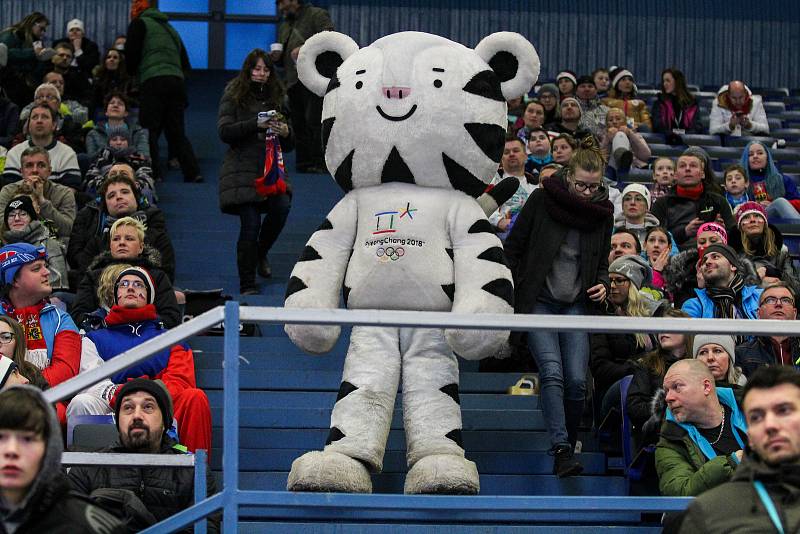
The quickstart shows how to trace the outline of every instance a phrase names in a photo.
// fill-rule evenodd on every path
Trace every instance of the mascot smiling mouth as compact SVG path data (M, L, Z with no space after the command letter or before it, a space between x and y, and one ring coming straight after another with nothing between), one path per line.
M401 116L397 117L389 115L384 112L379 105L376 108L379 114L384 118L388 120L397 122L402 121L407 119L413 115L417 108L417 104L414 104L409 111L405 114Z

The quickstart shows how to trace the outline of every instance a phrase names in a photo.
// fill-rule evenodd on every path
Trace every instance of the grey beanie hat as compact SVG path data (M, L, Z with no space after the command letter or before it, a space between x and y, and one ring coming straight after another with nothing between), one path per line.
M694 337L693 344L693 358L697 358L700 350L703 346L714 343L721 346L728 354L730 358L731 365L735 364L735 342L732 336L700 334Z
M548 93L553 95L557 97L559 96L559 89L555 84L551 83L546 83L541 86L536 96L540 96L544 93Z
M608 269L609 274L619 274L626 277L635 285L637 289L641 289L642 284L652 282L652 269L645 259L638 255L625 255L614 260L611 264Z

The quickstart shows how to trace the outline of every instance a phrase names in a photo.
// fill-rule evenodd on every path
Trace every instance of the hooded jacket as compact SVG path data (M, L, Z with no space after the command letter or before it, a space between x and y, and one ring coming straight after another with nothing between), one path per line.
M93 260L102 252L109 250L109 233L112 221L110 215L96 202L91 202L82 208L76 217L67 250L67 259L71 268L77 271L85 271ZM165 216L161 210L155 207L145 207L129 215L139 220L146 226L145 237L145 245L151 245L160 255L160 268L166 273L170 280L174 280L175 270L175 255L171 240L167 232Z
M700 433L693 424L677 422L668 408L666 419L661 430L661 438L656 446L655 460L661 494L665 496L694 496L727 481L738 464L732 456L718 456L709 443ZM740 447L744 448L747 438L744 416L738 406L732 390L728 388L716 388L719 403L731 409L731 424Z
M733 114L728 101L728 85L726 84L719 89L717 96L713 101L709 119L709 133L713 135L717 134L730 135L765 135L769 134L769 125L761 96L752 94L748 88L746 89L751 99L749 110L747 116L751 123L751 130L745 130L738 126L732 131L730 127L730 120Z
M150 274L153 279L156 294L154 303L159 316L167 328L172 328L181 323L181 317L173 287L168 277L160 267L160 254L152 247L146 244L140 258L118 260L113 258L110 251L103 252L90 264L86 273L80 282L71 313L83 327L87 316L99 308L100 304L97 298L97 291L101 274L105 268L112 264L123 263L145 268Z
M86 152L90 158L94 158L102 149L108 146L109 142L108 127L107 122L103 121L96 124L94 128L86 134ZM131 140L129 146L134 148L136 152L149 157L150 153L149 142L149 134L148 130L135 123L129 125Z
M0 533L17 534L33 533L66 534L86 533L95 534L108 534L114 532L128 532L118 520L107 512L92 504L88 498L72 490L61 468L61 456L63 451L60 426L53 410L45 401L40 391L32 386L16 386L30 393L47 414L49 434L39 473L30 486L27 494L19 506L13 507L0 496Z
M64 289L68 287L67 269L65 253L67 248L64 243L55 237L48 226L41 220L34 220L21 230L8 230L3 233L2 240L5 244L24 242L37 246L44 246L47 252L48 268L50 272L50 282L53 289Z
M797 463L771 466L762 461L752 450L745 450L745 458L733 474L730 481L704 493L692 502L686 512L680 530L681 534L705 533L710 534L748 534L758 532L773 532L777 531L763 503L756 492L753 481L761 481L782 520L784 532L797 532L800 528L800 467Z
M160 521L185 509L194 503L194 476L192 468L151 467L111 467L77 466L70 469L68 476L69 482L74 489L87 495L100 488L112 488L129 490L136 494L156 519ZM184 448L165 434L158 454L185 454ZM219 513L209 517L208 532L218 534L220 522ZM207 496L217 492L212 474L209 470L207 481ZM119 443L100 452L127 453L131 452ZM191 526L179 532L194 532Z
M282 112L288 118L288 111L282 107L280 102L271 102L266 90L257 90L251 86L250 94L244 103L238 104L227 90L222 97L218 113L217 129L220 139L230 146L225 154L219 176L219 198L220 208L223 213L237 213L238 206L249 203L260 203L266 200L255 191L254 180L263 174L266 154L264 133L257 128L257 114L262 111L274 110ZM294 148L294 133L289 121L290 134L285 138L279 138L281 150L287 152Z
M736 223L727 200L721 195L705 190L697 200L678 196L674 186L667 195L660 198L651 206L650 212L660 221L661 225L671 232L679 248L685 248L694 244L695 236L686 234L686 225L697 217L699 206L713 206L716 213L722 216L726 229L734 228Z

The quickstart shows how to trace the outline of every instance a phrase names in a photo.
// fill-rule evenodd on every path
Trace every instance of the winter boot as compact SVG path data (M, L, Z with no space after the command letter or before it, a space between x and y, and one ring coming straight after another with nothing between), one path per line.
M554 447L550 450L550 454L554 456L554 462L553 473L560 478L579 475L583 470L583 466L574 455L572 446L567 444L562 444Z
M260 289L256 283L255 279L256 273L256 267L258 263L258 243L255 241L237 241L237 263L240 285L240 295L254 295L260 293Z

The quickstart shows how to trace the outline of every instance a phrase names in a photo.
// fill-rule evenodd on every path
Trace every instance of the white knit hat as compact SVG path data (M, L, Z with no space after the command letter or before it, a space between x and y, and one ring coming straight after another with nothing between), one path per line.
M569 71L563 71L558 73L556 80L557 81L563 78L567 78L567 79L571 80L574 85L577 85L577 78L575 74Z
M12 359L5 356L0 356L0 387L3 387L8 379L11 375L18 367L16 363Z
M84 24L81 20L76 18L71 20L67 23L67 34L71 29L76 28L80 29L81 31L85 33Z
M646 201L647 206L649 211L651 204L651 194L649 190L641 183L631 183L624 188L622 192L622 198L624 199L625 195L629 192L634 192L640 194Z

